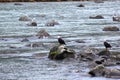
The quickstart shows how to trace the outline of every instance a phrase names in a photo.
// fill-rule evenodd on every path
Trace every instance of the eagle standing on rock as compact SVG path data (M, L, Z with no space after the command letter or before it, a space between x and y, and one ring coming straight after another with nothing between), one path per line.
M66 45L65 41L59 36L58 37L58 41L60 45L64 45L62 44Z
M104 45L106 49L107 52L109 50L107 49L112 47L109 43L105 41L104 44Z

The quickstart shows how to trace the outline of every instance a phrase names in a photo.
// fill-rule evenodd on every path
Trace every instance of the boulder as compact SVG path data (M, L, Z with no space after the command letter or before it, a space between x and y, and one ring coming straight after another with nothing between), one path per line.
M44 29L42 29L35 35L39 37L37 38L43 38L50 37L50 34Z
M93 19L103 19L105 18L101 15L96 15L98 16L91 16L88 18Z
M58 46L53 46L55 47L51 48L49 53L48 58L54 60L62 60L66 58L75 58L75 54L76 54L74 50L67 47L65 46L67 45L56 45Z
M31 21L32 19L27 16L21 16L19 19L19 21Z
M119 31L119 28L115 26L106 26L108 27L104 27L103 30L104 31Z
M88 72L88 74L89 74L93 77L101 76L109 78L119 78L120 80L120 69L112 69L106 68L106 67L102 65L99 65L95 67Z
M59 25L59 23L57 21L53 20L50 21L45 24L47 26L52 26Z

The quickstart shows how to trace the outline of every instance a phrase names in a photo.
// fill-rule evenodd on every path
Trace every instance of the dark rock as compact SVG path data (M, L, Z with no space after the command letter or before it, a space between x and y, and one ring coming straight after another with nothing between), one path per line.
M38 38L50 37L50 34L48 32L47 33L45 29L41 29L37 34L36 36L40 37Z
M104 26L103 31L119 31L119 28L115 26L107 26L109 27L105 27Z
M85 7L83 6L85 5L82 4L78 5L78 7Z
M56 60L62 60L66 58L75 58L75 53L76 55L75 51L69 48L64 45L59 45L57 46L53 46L55 47L51 48L49 53L48 58Z
M91 16L88 18L93 19L104 19L104 17L100 15L96 15L98 16Z

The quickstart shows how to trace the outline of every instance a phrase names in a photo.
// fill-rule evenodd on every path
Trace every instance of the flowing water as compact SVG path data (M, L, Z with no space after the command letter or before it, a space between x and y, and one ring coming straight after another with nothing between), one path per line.
M62 37L66 42L69 47L71 47L77 51L75 52L79 52L83 47L104 48L103 43L104 39L110 42L113 47L112 50L116 50L119 51L120 47L119 45L120 41L119 31L113 32L106 31L108 32L102 31L102 29L106 26L116 26L120 27L120 22L114 22L112 21L112 17L115 13L119 14L120 10L120 1L114 1L116 2L108 1L107 1L103 3L85 2L49 2L51 3L45 2L40 2L20 3L24 5L14 5L14 3L0 3L0 80L90 80L101 80L99 79L108 80L105 78L100 77L96 78L92 78L88 75L86 74L88 70L85 66L87 64L82 64L74 60L66 61L52 61L47 58L47 55L51 47L55 43L57 43L57 36L61 34ZM35 19L35 20L38 24L39 25L35 27L29 26L26 25L30 22L19 21L18 18L24 15L26 15L30 17ZM50 38L38 39L35 35L42 29L46 29L46 30L52 37ZM52 27L45 26L46 22L51 21L49 20L54 20L58 21L61 25L56 25ZM97 15L101 15L105 18L103 19L89 19L89 16L95 16ZM26 46L26 45L34 43L38 43L41 45L37 47ZM29 39L29 41L27 42L20 42L25 38ZM81 3L85 5L85 7L76 7ZM79 40L80 41L84 41L84 43L80 43L76 42Z

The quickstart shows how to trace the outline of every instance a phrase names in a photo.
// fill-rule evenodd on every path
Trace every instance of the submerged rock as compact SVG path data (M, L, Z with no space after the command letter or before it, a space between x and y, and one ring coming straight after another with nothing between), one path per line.
M44 29L42 29L35 35L39 37L37 38L41 38L50 37L50 34Z
M48 58L56 60L62 60L66 58L75 58L75 54L76 54L74 50L67 47L65 46L67 45L60 45L56 46L53 46L55 47L51 48L49 53Z
M93 19L103 19L105 18L101 15L96 15L98 16L91 16L88 18Z
M106 26L108 27L104 27L103 30L104 31L119 31L119 28L115 26Z

